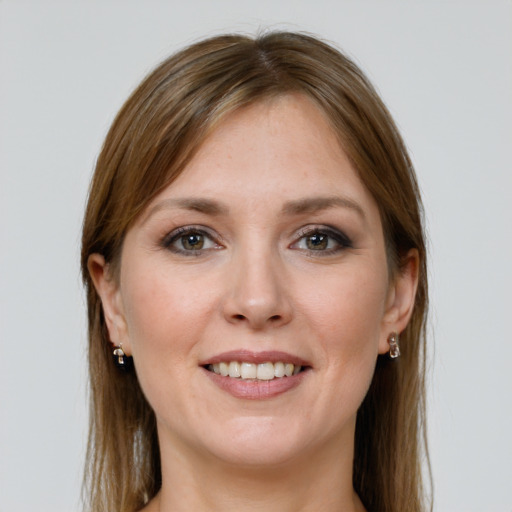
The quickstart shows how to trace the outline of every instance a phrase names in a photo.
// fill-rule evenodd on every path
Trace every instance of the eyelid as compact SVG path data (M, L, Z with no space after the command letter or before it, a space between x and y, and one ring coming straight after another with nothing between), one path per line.
M334 228L330 226L322 225L308 225L300 229L295 236L295 240L290 247L293 248L304 238L316 234L322 234L327 236L336 241L339 246L340 247L328 249L323 251L318 251L303 249L304 250L319 256L332 254L353 247L353 242L345 233L337 228Z
M197 255L203 252L222 248L222 245L219 240L220 236L212 232L212 230L204 226L198 225L189 225L185 226L181 226L172 230L163 237L160 243L161 246L175 253L189 255ZM212 241L216 247L203 249L191 250L192 251L183 250L173 246L174 243L182 237L188 234L191 234L196 233L201 235Z

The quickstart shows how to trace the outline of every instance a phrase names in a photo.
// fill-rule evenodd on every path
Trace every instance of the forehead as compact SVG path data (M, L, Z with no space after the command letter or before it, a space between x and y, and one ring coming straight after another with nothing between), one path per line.
M300 94L290 94L246 106L227 115L208 136L184 170L158 197L195 197L210 198L224 202L250 204L255 207L264 203L300 200L309 196L330 196L340 194L364 204L365 208L377 211L376 205L355 171L338 138L325 115L311 100Z
M323 159L345 157L336 137L318 108L309 100L301 95L288 95L247 106L227 115L203 143L194 157L180 177L174 182L175 187L197 174L202 173L202 181L210 179L217 180L221 178L224 170L229 170L231 177L235 182L246 177L249 169L258 166L261 173L261 178L273 173L267 172L282 164L293 165L297 176L301 177L317 168Z

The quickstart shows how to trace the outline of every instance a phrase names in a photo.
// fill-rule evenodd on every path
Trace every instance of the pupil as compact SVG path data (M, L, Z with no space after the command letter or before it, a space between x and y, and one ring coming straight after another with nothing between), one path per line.
M309 237L307 243L310 249L318 250L319 249L324 249L327 247L327 243L328 237L325 235L318 234L314 234Z
M204 242L203 239L202 235L198 234L191 234L184 237L183 238L183 245L185 249L187 249L198 250L202 248Z

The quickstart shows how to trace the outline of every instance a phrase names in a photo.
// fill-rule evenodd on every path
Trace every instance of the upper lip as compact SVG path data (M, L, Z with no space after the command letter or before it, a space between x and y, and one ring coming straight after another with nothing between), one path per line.
M200 365L203 366L225 362L237 361L238 362L246 362L255 364L259 364L268 362L275 363L277 362L290 363L301 366L312 366L309 362L295 355L281 351L262 351L258 352L243 349L239 350L234 350L221 353L208 358L201 362Z

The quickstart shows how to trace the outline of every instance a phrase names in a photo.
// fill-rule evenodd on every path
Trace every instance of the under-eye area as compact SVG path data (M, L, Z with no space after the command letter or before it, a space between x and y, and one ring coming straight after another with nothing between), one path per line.
M267 362L258 364L249 362L229 361L204 365L204 368L211 372L224 377L246 380L260 380L267 381L280 378L291 377L305 371L308 371L312 367L285 362Z

